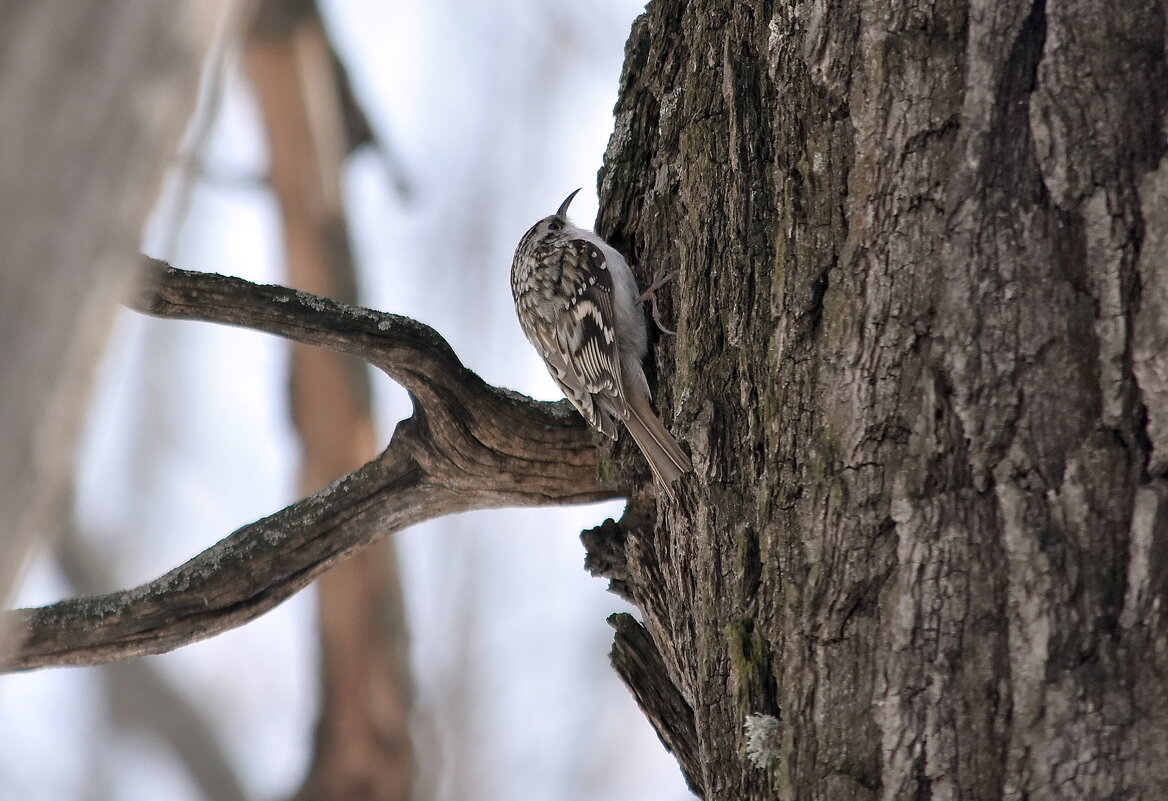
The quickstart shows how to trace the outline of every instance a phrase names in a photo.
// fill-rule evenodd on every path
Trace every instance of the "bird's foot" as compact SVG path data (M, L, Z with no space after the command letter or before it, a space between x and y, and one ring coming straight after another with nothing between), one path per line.
M652 283L637 299L637 304L649 301L652 317L659 330L668 335L676 335L676 331L668 328L660 321L656 295L657 290L666 284L677 276L678 270L660 271L655 273Z

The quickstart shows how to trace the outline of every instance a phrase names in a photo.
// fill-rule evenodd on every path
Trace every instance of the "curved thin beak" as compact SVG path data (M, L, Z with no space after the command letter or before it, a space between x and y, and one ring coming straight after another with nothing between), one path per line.
M566 219L567 209L571 202L581 189L579 188L570 193L560 206L555 215Z

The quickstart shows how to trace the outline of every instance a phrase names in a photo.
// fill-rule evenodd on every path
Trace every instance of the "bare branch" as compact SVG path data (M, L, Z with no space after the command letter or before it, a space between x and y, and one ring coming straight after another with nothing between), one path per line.
M210 274L181 271L151 259L153 287L137 299L137 308L155 316L239 325L354 354L382 368L409 390L415 401L415 415L398 426L387 449L378 458L318 493L242 528L167 575L130 590L4 614L14 633L12 653L0 654L0 671L11 671L55 665L85 665L168 651L248 622L302 588L336 561L384 536L427 519L482 508L549 505L602 500L624 495L624 487L598 479L598 454L583 421L559 404L543 403L488 385L461 364L445 340L429 327L407 318L348 306L308 294Z
M652 637L643 625L628 613L613 613L607 620L616 632L610 658L613 667L626 683L665 747L676 756L687 783L698 797L704 796L699 745L693 711L681 692L669 679L668 670Z
M141 312L163 318L222 323L274 334L305 344L315 345L356 356L377 366L412 392L428 384L464 381L468 373L443 338L430 327L406 317L366 309L281 286L259 285L237 278L173 268L161 260L146 258L146 287L132 305ZM437 371L437 375L428 375L429 368Z

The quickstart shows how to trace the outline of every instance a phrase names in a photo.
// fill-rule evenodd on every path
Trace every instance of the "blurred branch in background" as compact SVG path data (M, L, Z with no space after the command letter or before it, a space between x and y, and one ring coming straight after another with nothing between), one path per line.
M225 16L222 29L205 61L201 88L197 104L189 122L178 153L170 167L171 179L178 184L169 203L160 203L165 220L162 224L162 243L158 250L162 257L169 260L175 257L183 224L190 216L194 191L202 171L200 165L224 99L229 59L242 40L243 30L254 15L257 0L234 0Z
M271 183L282 214L285 255L290 286L356 304L356 277L342 197L342 174L346 155L358 144L372 140L372 132L328 38L315 3L266 0L260 4L245 43L245 64L257 95L269 141ZM386 539L338 564L318 580L322 699L311 768L297 799L366 799L370 801L403 801L411 797L414 768L409 723L411 700L407 631L394 542ZM328 350L299 344L292 347L290 402L302 453L300 492L306 496L363 465L377 454L367 369L363 361Z
M347 156L361 146L368 145L377 153L387 180L400 200L407 201L411 199L414 190L407 170L388 136L373 129L350 80L349 73L335 46L327 36L327 29L322 25L319 10L312 2L312 12L307 16L325 37L333 82L332 89L339 107L343 125L345 152Z

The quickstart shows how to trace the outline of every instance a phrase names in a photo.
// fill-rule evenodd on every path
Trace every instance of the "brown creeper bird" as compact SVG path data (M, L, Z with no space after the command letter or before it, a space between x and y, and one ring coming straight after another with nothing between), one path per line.
M518 317L525 334L544 361L553 378L583 417L594 427L615 441L618 433L615 420L622 421L671 497L676 499L671 484L693 465L650 407L651 394L641 365L647 349L647 332L634 277L624 258L594 232L575 227L565 215L579 188L566 198L556 212L534 224L519 242L512 265L511 282Z

